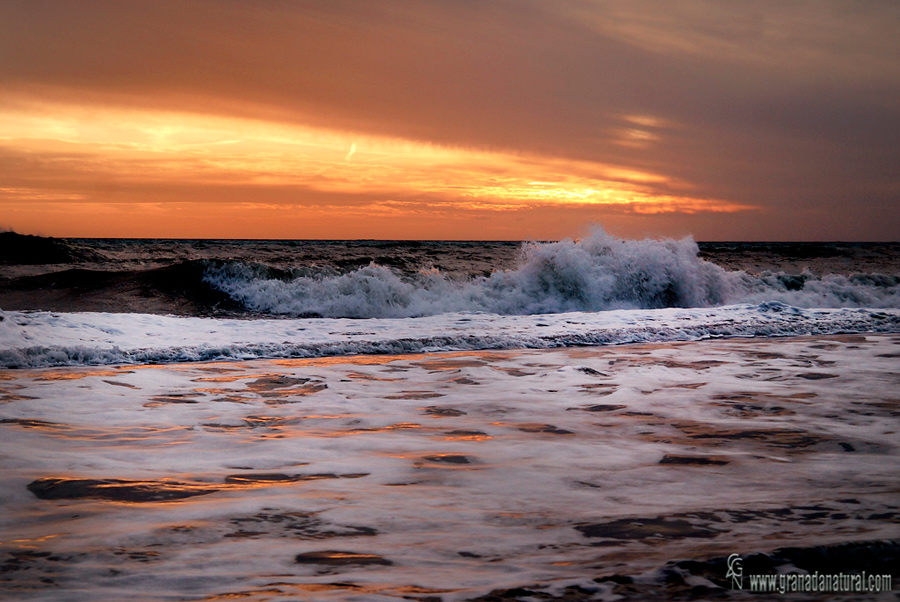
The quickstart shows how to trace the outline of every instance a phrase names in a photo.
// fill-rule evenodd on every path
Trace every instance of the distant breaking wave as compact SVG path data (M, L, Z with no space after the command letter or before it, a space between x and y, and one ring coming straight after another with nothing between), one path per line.
M209 262L202 280L252 312L295 317L395 318L428 316L451 312L484 312L505 315L523 315L602 310L708 307L730 304L775 301L799 307L847 307L900 308L900 277L894 275L868 274L814 276L809 272L798 275L768 272L757 275L727 270L700 258L698 245L690 238L679 240L622 240L598 230L582 240L526 244L517 267L466 280L452 279L435 270L408 275L374 263L347 273L293 273L237 262Z

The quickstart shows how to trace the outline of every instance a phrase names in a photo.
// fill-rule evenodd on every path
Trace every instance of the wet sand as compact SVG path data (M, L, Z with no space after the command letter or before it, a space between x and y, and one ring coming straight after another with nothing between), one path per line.
M852 571L896 565L900 532L900 335L884 334L713 341L533 351L470 352L199 364L0 371L0 509L0 588L15 599L54 600L140 599L155 600L291 599L394 600L673 598L730 596L724 557L760 553L772 571L803 566L804 550L824 550L817 561Z

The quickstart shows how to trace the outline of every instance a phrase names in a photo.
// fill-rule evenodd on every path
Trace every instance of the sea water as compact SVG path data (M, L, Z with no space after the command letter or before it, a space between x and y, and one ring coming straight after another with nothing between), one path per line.
M56 263L20 256L0 267L0 367L260 358L481 349L537 348L710 338L895 331L900 327L900 244L844 243L696 243L692 240L625 240L597 230L583 239L552 242L212 241L71 239L44 243L55 245Z
M753 574L891 574L900 560L897 444L900 330L898 244L699 243L689 240L622 240L598 231L581 240L542 243L303 241L51 240L0 234L0 595L29 600L529 600L700 599L730 595ZM728 574L736 557L743 561L743 582Z

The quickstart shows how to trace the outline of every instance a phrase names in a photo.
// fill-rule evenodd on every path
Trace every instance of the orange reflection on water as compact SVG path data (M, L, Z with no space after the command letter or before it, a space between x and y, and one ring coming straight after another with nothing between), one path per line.
M338 436L362 434L367 434L408 430L428 428L416 423L398 423L380 427L365 427L346 430L338 432L334 432L332 436Z
M277 373L243 373L241 374L215 377L200 377L192 379L193 382L204 382L227 383L253 378L262 378L279 377L284 375Z
M292 359L280 360L271 360L272 364L291 368L294 367L327 367L337 365L384 365L398 361L404 361L417 356L415 355L353 355L349 356L334 356L315 358Z
M452 432L446 433L438 439L449 441L486 441L492 439L493 437L484 433L461 431L457 433Z
M459 591L454 589L440 589L415 586L398 586L388 583L372 583L360 584L345 582L319 583L303 583L275 582L258 589L247 590L218 594L202 598L199 602L219 602L231 600L254 599L294 598L300 593L334 592L341 591L350 592L358 596L373 596L378 595L394 597L399 596L407 598L411 595L418 599L422 595L435 595ZM362 559L364 555L345 556L345 560ZM336 556L333 561L339 563L341 559ZM367 555L372 559L378 559L376 555Z
M56 533L30 538L19 538L11 540L9 543L17 544L21 547L36 547L29 545L22 545L25 544L35 544L51 540L66 535L63 533ZM1 546L4 542L0 541Z
M476 368L485 366L487 362L477 359L466 360L444 359L438 359L429 361L421 361L414 363L415 366L429 370L452 370L464 368Z
M366 355L332 356L327 357L279 360L269 360L270 364L288 367L324 367L338 365L383 365L400 361L417 362L423 360L430 360L441 361L452 358L464 357L481 358L485 360L491 360L510 359L518 356L520 352L504 351L461 351L454 352L418 353L402 355Z
M417 353L398 355L385 354L333 356L310 358L254 360L208 362L204 363L142 364L118 368L108 374L102 372L90 373L84 376L112 376L140 370L169 370L181 372L207 371L212 372L226 371L232 373L221 376L203 376L192 379L193 382L233 382L244 379L278 377L287 376L283 373L267 372L258 372L266 366L276 366L288 368L307 367L356 366L381 366L397 362L419 362L423 360L442 362L449 359L467 357L480 359L484 361L507 360L514 359L527 352L502 350L485 350L483 351L472 351ZM61 368L57 370L80 370L80 368ZM238 374L234 373L244 370L248 372Z
M34 380L39 381L49 381L76 380L88 377L102 377L117 376L130 373L131 370L118 369L96 370L77 368L58 368L39 373L32 375Z
M300 417L300 420L310 420L321 419L325 420L340 419L350 419L355 417L358 415L347 413L349 414L331 415L305 415Z
M3 419L0 424L14 424L24 428L54 432L55 431L68 430L72 428L71 426L65 424L57 423L34 419Z
M374 375L357 372L350 372L343 375L347 378L360 380L364 380L386 382L396 382L404 379L397 378L379 377Z

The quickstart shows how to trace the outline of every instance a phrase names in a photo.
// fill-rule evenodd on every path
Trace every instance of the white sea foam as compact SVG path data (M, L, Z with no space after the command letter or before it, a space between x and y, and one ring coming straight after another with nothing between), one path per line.
M896 536L898 443L895 399L896 335L846 338L727 341L603 349L444 354L289 363L259 361L215 366L163 366L150 369L18 371L4 373L0 414L3 459L0 466L0 556L5 563L4 600L192 600L203 599L393 601L432 597L448 602L470 600L509 588L527 588L538 598L641 599L725 598L731 587L724 560L732 552L767 560L784 557L777 549L805 547L808 562L876 573L896 545L876 543ZM295 562L297 555L329 551L376 555L390 563L330 565ZM209 493L179 500L151 501L155 492L183 484ZM130 481L137 501L103 499ZM851 554L831 555L820 546L849 545ZM797 317L799 313L772 305L766 313ZM106 327L127 329L127 318ZM664 309L673 320L686 313Z
M570 346L696 340L719 337L741 337L900 331L900 309L802 309L775 302L707 308L570 312L540 315L503 315L480 313L451 313L412 319L230 319L103 313L6 312L0 326L0 368L203 361L229 359L309 357L371 353L397 354L457 350L566 347Z
M900 278L890 275L868 274L815 276L807 272L799 276L768 272L758 275L726 270L699 257L697 244L690 238L679 240L622 240L598 230L582 240L526 244L518 267L467 280L454 280L433 269L410 277L374 263L346 274L299 275L295 277L275 276L266 267L235 263L209 265L204 277L207 283L233 298L251 311L277 315L367 318L396 318L434 315L450 312L485 312L507 315L541 314L565 312L676 307L707 307L730 304L776 301L800 307L855 307L900 308Z

